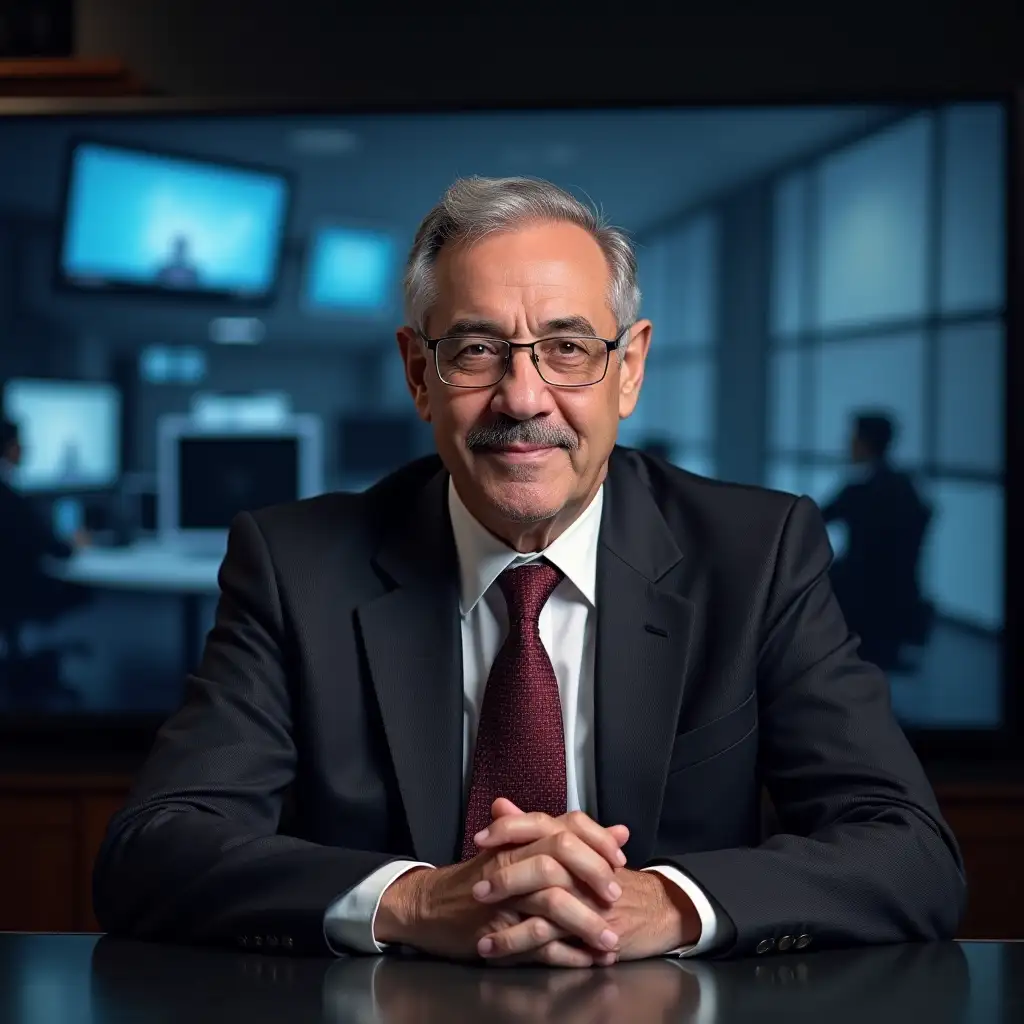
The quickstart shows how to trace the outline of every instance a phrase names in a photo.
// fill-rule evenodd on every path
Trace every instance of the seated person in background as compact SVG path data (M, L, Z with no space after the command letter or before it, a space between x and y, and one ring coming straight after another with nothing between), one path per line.
M830 547L819 512L810 499L713 482L615 444L619 421L634 412L653 326L639 316L636 262L630 241L565 191L542 180L472 178L453 184L418 229L404 277L408 320L397 335L412 401L433 430L439 454L410 464L362 494L334 494L237 516L221 571L218 615L181 707L163 727L126 807L112 819L94 873L94 906L104 929L141 938L226 944L284 954L375 953L393 944L448 958L584 967L661 955L735 955L951 937L965 901L961 860L919 763L890 712L886 679L860 658L829 584ZM764 841L760 828L763 787L772 798L784 831Z
M79 607L88 600L90 591L54 578L45 571L46 558L62 559L70 557L75 547L88 542L85 533L76 534L72 545L57 537L49 525L27 498L12 488L11 481L23 454L17 425L0 417L0 580L0 617L7 622L14 617L23 622L50 622ZM17 642L17 630L7 640Z
M831 582L850 628L861 637L861 656L887 670L900 668L900 648L906 644L925 641L931 608L923 601L918 580L921 551L931 513L909 476L890 465L889 454L896 430L891 418L880 413L862 412L854 416L851 434L851 458L859 476L821 509L826 522L843 522L848 532L847 551L832 565Z

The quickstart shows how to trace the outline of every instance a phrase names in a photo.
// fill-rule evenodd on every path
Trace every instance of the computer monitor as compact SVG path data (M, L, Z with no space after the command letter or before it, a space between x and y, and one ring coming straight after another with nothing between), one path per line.
M311 415L295 415L277 428L262 431L226 426L212 429L186 416L163 416L158 426L158 533L161 541L176 546L209 548L223 545L230 524L238 513L315 495L323 491L322 429L319 418Z
M93 291L128 290L175 295L201 295L252 301L268 297L276 283L290 187L281 173L85 141L72 148L59 268L62 281L70 286Z
M22 449L21 463L15 473L15 486L26 492L60 492L105 489L116 485L121 469L121 395L117 388L109 383L34 379L15 379L7 382L3 390L3 409L5 417L17 425Z

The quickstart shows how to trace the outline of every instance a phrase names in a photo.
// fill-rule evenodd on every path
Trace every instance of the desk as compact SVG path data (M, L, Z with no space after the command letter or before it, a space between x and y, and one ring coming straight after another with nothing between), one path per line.
M790 1024L999 1024L1024 1019L1024 943L946 943L880 947L862 950L780 954L732 962L654 960L589 971L459 966L400 956L329 959L287 959L231 950L160 946L92 936L0 934L0 1015L7 1024L112 1024L116 1021L261 1024L267 1022L354 1024L498 1024L689 1021L699 1024L785 1023Z
M193 554L171 548L154 541L141 541L128 546L117 548L87 548L77 551L69 560L52 563L50 572L56 577L85 586L101 589L178 595L182 605L182 627L181 648L185 672L191 670L200 645L203 597L216 596L219 591L217 577L223 555Z

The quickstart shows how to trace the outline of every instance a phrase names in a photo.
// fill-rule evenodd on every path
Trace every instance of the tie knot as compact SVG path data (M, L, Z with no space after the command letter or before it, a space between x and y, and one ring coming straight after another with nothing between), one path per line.
M505 597L510 621L537 623L542 608L563 578L561 571L546 561L539 561L506 570L498 577L499 585Z

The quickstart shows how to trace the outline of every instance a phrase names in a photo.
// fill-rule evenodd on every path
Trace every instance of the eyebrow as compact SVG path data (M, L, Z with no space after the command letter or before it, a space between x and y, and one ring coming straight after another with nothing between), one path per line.
M500 324L495 321L480 319L460 319L452 323L444 333L444 337L479 336L507 340L507 334ZM547 320L539 325L541 337L557 334L565 334L587 336L597 336L593 326L589 320L579 314Z

